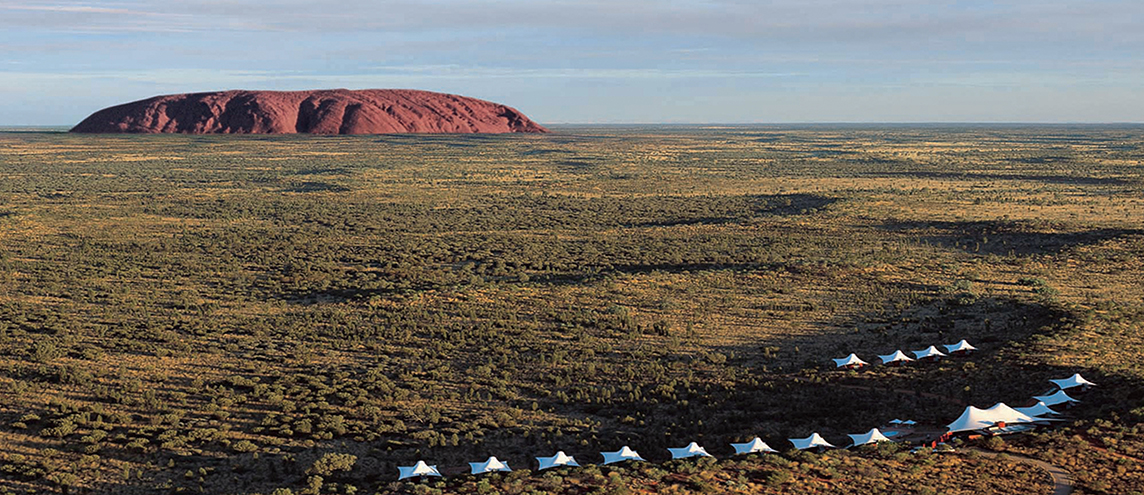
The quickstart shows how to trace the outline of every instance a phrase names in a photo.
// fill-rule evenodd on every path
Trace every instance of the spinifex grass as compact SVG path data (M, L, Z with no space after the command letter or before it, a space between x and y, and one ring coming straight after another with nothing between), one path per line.
M74 486L101 492L173 490L231 493L344 488L405 492L413 485L393 484L397 468L423 457L451 469L493 454L517 467L561 449L588 463L627 442L653 461L666 460L666 448L698 440L717 456L731 453L727 443L759 436L777 446L815 430L838 442L899 416L942 425L960 414L959 403L1020 405L1054 379L1080 371L1100 384L1072 414L1082 422L1056 433L1010 440L1010 447L1097 474L1077 476L1082 490L1144 490L1139 464L1102 462L1118 455L1140 457L1144 444L1136 429L1144 383L1140 256L1144 249L1144 133L1133 127L963 128L733 127L729 128L571 128L546 136L84 136L22 133L0 134L0 489L34 493ZM893 452L816 456L804 453L700 466L670 463L654 469L567 472L562 489L787 490L875 486L892 493L913 485L942 492L1025 491L1043 481L1024 469L981 459L939 460ZM857 373L834 372L829 359L855 352L864 358L964 339L982 348L971 358ZM449 480L445 491L553 492L551 477L513 475L484 488L472 479ZM324 454L356 455L351 470L325 468Z

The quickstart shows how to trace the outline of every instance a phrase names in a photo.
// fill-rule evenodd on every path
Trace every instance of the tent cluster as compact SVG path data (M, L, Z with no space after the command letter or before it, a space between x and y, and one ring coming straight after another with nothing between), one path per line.
M948 431L943 439L958 432L987 430L991 428L1004 428L1010 425L1033 425L1056 420L1050 417L1059 414L1052 406L1077 402L1066 394L1065 390L1080 387L1086 389L1094 384L1077 374L1072 377L1051 381L1055 386L1055 393L1033 397L1037 402L1030 407L1013 408L1001 402L987 409L968 406L958 419L948 425ZM430 465L421 459L412 466L399 467L399 480L410 478L442 476L436 465ZM561 467L579 467L577 461L560 450L553 456L536 458L539 470ZM507 463L493 456L482 462L470 463L470 472L474 475L493 472L508 472L512 470ZM864 433L849 435L853 447L894 441L876 427ZM837 448L816 432L805 438L793 438L788 440L798 450ZM630 461L647 461L627 445L614 452L601 452L604 465ZM773 453L778 452L756 436L746 443L731 443L736 455L759 453ZM713 456L694 441L684 447L668 449L673 459ZM914 426L916 421L895 419L889 422L891 426ZM959 347L973 350L964 340L946 348Z
M883 365L895 366L912 361L936 360L947 355L965 355L977 349L964 339L955 344L943 345L947 352L942 352L932 345L925 349L912 351L913 359L899 349L890 354L884 355L878 355ZM852 352L848 357L832 359L837 368L854 369L869 365Z
M1011 425L1035 425L1058 420L1052 416L1056 416L1060 413L1052 408L1053 406L1066 405L1079 401L1067 395L1066 389L1077 387L1084 389L1095 384L1086 380L1078 373L1069 378L1050 380L1056 388L1055 393L1032 397L1035 402L1031 407L1012 408L1004 403L998 403L987 409L980 409L973 406L967 406L960 417L948 425L948 434L969 431L989 431L995 428L1003 431Z
M1035 423L1041 421L1046 421L1046 418L1030 415L1014 409L1004 403L998 403L987 409L980 409L973 406L967 406L960 417L948 425L948 433L956 433L964 431L971 431L984 430L994 426L1012 424Z

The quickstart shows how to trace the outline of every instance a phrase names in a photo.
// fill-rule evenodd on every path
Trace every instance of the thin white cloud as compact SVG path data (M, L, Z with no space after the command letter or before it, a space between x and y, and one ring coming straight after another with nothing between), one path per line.
M83 13L98 14L137 15L155 15L150 12L129 10L127 9L102 7L66 5L0 5L0 9L53 12Z
M498 1L442 0L342 0L327 7L308 0L266 0L257 2L229 0L136 0L117 2L85 2L78 4L28 0L1 6L9 12L38 11L37 16L2 16L0 26L19 29L38 28L59 31L79 29L101 33L118 29L130 31L283 31L314 34L395 32L408 33L443 33L460 31L531 32L547 37L587 35L626 39L656 36L729 38L752 42L770 41L821 44L845 42L863 45L898 43L925 45L988 43L1024 43L1075 40L1097 43L1141 42L1143 38L1137 19L1144 17L1144 3L1134 0L1016 0L1007 2L915 0L792 0L750 1L724 0L693 1L645 0L502 0ZM155 24L151 18L168 18L174 26Z
M256 17L242 18L220 18L202 15L192 10L186 11L172 10L166 3L141 1L129 2L89 2L78 4L27 1L20 3L0 4L0 27L23 30L39 30L71 34L148 33L188 33L208 31L267 31L272 29Z
M420 65L418 66L382 66L365 68L374 73L333 76L335 78L373 78L393 76L401 76L439 78L497 78L610 79L668 79L691 78L742 78L791 77L807 75L803 73L737 70L701 69L668 69L646 68L621 69L609 68L520 68L470 67L455 65Z
M85 81L119 82L175 91L198 91L232 89L292 88L302 89L316 86L358 88L405 87L437 81L542 80L565 81L583 79L638 82L691 79L791 79L822 77L813 73L723 70L671 69L599 69L467 67L452 65L374 66L357 73L320 73L304 71L180 69L109 71L79 71L60 73L11 70L0 72L0 89L24 88L47 84L73 84ZM871 88L945 86L980 87L1059 87L1113 85L1129 87L1144 79L1144 67L1127 67L1096 73L1081 70L1024 72L996 70L951 71L947 73L920 73L892 81L848 82L854 89Z
M260 89L268 87L292 87L303 89L318 85L329 87L378 88L424 84L433 81L451 81L505 79L542 79L565 80L572 79L641 80L736 78L774 78L797 77L805 74L711 70L611 69L534 69L494 68L428 65L424 66L405 66L375 67L361 73L347 74L316 73L296 71L173 69L115 71L77 71L62 73L19 71L0 71L0 90L42 86L46 84L73 84L84 81L119 81L123 83L149 86L168 91L196 91L234 89Z

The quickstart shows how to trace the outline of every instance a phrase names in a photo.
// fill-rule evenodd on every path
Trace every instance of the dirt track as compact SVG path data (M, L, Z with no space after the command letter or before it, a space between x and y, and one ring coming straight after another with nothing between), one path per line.
M1053 491L1053 495L1070 495L1073 489L1073 479L1071 473L1061 468L1039 460L1019 455L1007 453L999 453L973 448L968 449L987 457L996 458L1004 455L1011 459L1037 467L1048 472L1052 479L1054 486Z

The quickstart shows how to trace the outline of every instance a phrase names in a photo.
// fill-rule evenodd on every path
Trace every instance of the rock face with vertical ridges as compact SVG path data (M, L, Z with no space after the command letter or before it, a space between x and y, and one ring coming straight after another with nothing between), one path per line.
M230 91L160 96L108 108L96 112L70 130L77 133L172 133L195 134L382 134L405 133L543 133L548 131L513 108L492 102L455 95L415 90L353 90L338 89L306 91Z

